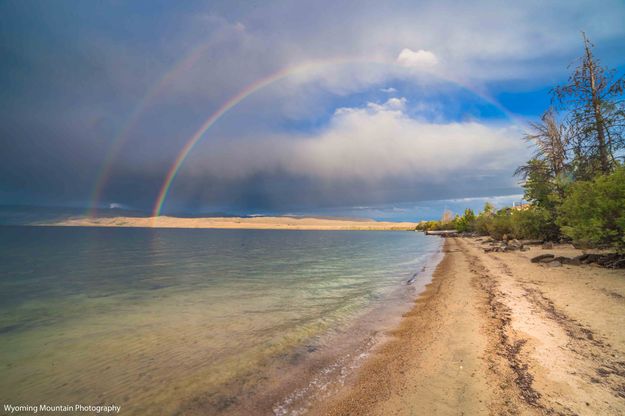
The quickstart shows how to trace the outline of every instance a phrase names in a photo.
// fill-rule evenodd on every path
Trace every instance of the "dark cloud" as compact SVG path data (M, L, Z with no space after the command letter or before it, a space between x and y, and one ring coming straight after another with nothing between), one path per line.
M99 202L105 206L113 202L145 210L151 207L167 172L185 143L209 116L246 85L286 67L347 57L373 57L392 63L404 49L404 57L427 57L434 71L496 96L504 92L537 91L544 96L548 86L566 76L566 66L579 52L579 29L585 29L596 43L604 63L623 66L625 5L617 0L610 0L597 7L587 0L507 4L483 1L464 6L453 2L308 2L164 2L9 1L0 3L0 204L18 203L87 205L114 142L122 138ZM466 109L466 95L414 72L422 69L359 63L306 67L258 91L220 119L182 167L165 205L168 210L301 211L376 204L380 206L411 201L519 193L511 172L525 154L515 141L520 133L509 119L490 120L485 107ZM389 108L385 100L407 98L402 108Z

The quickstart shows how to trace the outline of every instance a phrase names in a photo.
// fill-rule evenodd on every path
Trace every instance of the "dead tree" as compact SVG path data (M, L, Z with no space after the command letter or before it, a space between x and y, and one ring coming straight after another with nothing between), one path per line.
M572 129L571 143L577 158L577 163L584 163L579 169L588 171L590 176L598 174L611 172L617 163L615 155L625 148L624 132L625 126L625 108L623 98L623 92L625 88L625 77L616 78L616 71L604 68L593 54L592 49L593 45L582 32L584 43L584 54L565 85L557 87L552 90L554 100L561 109L567 111Z

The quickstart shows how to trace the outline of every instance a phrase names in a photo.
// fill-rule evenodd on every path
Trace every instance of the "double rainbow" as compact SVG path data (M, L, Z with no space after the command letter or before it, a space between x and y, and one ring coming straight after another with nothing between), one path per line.
M329 66L358 63L365 64L378 64L390 66L398 66L394 61L358 57L356 58L336 58L313 61L281 69L246 86L224 103L205 120L185 144L177 155L167 172L152 209L153 218L160 216L173 182L186 159L196 145L213 125L230 110L254 93L288 77ZM108 153L95 185L91 200L91 212L95 212L103 188L110 174L113 161L125 141L130 130L144 112L163 89L167 85L177 76L191 67L206 49L206 45L202 45L170 70L146 95L137 107L114 141L112 146ZM437 78L457 85L469 91L495 107L518 126L523 124L519 119L492 97L468 83L441 73L429 73Z
M115 159L122 148L127 141L130 133L137 123L148 109L155 103L156 99L165 89L169 85L179 76L193 67L197 60L203 56L212 43L203 43L196 47L161 77L146 93L134 109L115 137L113 138L96 178L90 197L90 202L88 215L91 217L95 216L101 197L102 192L111 175Z

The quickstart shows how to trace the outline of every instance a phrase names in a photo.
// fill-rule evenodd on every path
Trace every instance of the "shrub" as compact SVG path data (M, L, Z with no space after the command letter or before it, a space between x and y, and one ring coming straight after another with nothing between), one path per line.
M559 210L559 216L558 223L561 227L563 233L579 243L587 245L598 245L611 246L620 251L625 251L625 167L620 167L611 174L597 177L591 181L578 181L570 187Z
M540 207L533 206L528 209L521 211L513 211L511 217L512 234L515 238L524 239L533 239L554 240L558 239L559 233L559 229L551 212L547 209Z
M512 219L512 215L509 209L504 209L499 211L492 217L492 221L489 227L489 232L490 236L496 239L502 239L505 234L509 237L514 237L513 232Z
M474 225L475 229L479 234L488 235L496 239L502 239L505 234L508 238L529 239L555 239L558 235L558 228L554 221L553 217L546 208L532 207L522 211L513 210L509 208L500 210L494 214L486 212L481 213L475 220Z
M489 235L493 220L493 215L489 214L481 213L476 219L474 223L474 229L478 234L483 235Z
M474 231L475 227L475 222L476 218L474 213L472 209L466 208L463 216L456 219L456 229L460 232L470 232Z

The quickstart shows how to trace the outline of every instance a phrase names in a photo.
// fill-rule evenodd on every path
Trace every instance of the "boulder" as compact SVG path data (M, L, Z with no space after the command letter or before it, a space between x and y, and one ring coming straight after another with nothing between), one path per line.
M550 267L561 267L562 265L562 263L558 261L551 261L547 263L546 264Z
M553 243L551 242L544 242L542 245L542 249L553 249Z
M520 249L522 251L529 251L530 249L530 248L524 245L522 245Z
M547 262L551 261L556 257L552 254L542 254L531 259L531 262L534 263Z

